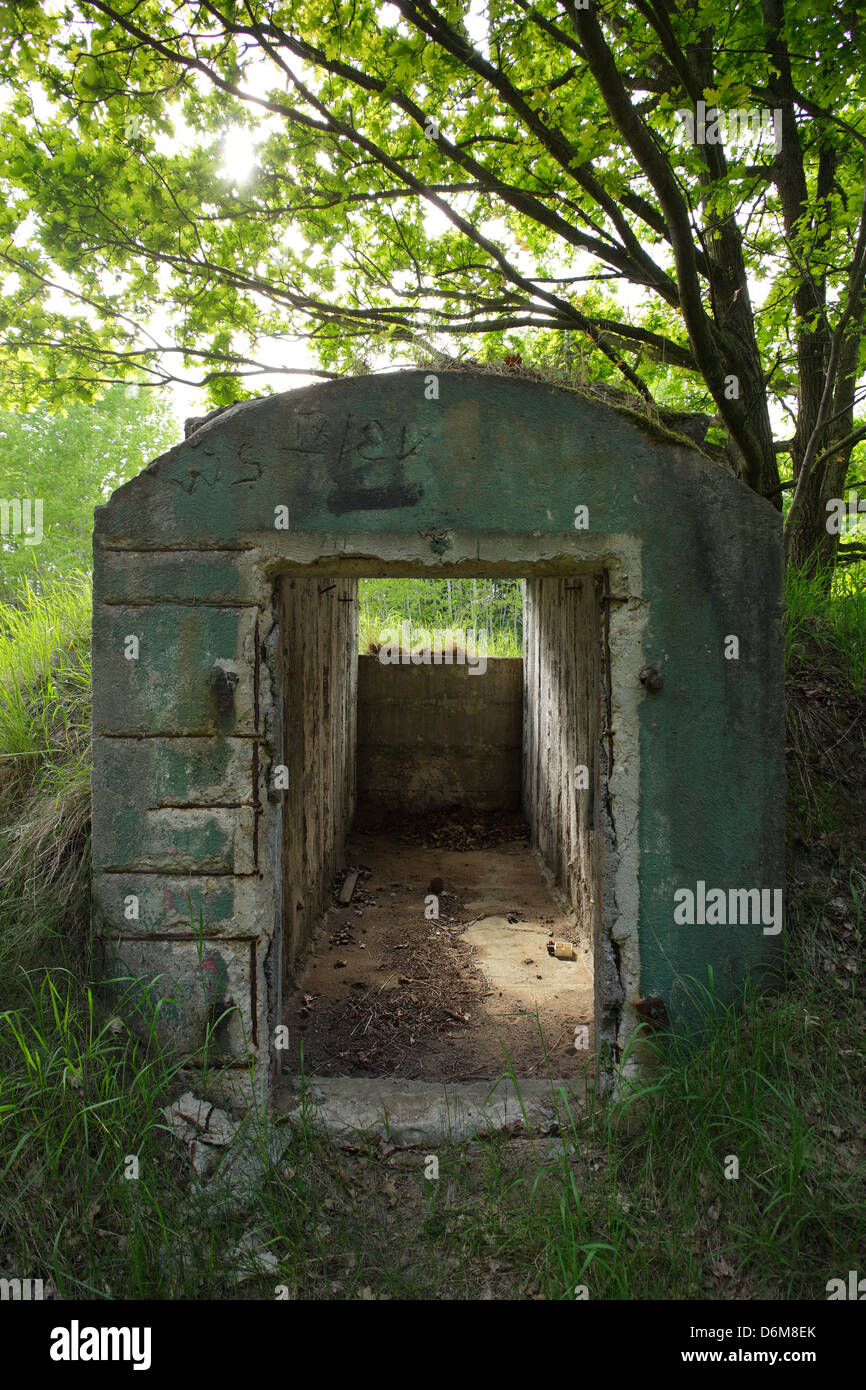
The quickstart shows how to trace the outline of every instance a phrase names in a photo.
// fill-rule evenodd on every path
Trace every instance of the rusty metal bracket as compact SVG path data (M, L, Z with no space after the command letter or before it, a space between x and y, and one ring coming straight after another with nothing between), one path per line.
M228 672L220 666L215 666L210 675L209 683L215 692L218 712L222 715L227 715L232 711L234 703L234 692L239 680L238 675L233 672Z
M649 1027L655 1030L663 1029L669 1027L669 1020L665 1005L662 999L656 996L635 1002L635 1010L643 1022Z

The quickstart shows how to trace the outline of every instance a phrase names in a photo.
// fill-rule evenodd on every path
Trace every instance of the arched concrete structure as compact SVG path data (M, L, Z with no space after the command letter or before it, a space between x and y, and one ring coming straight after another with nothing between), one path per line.
M731 994L751 966L766 964L779 940L773 895L783 884L784 768L781 532L778 514L718 463L631 414L543 383L488 374L409 371L333 382L237 405L216 416L118 490L95 514L93 864L100 935L109 949L106 968L151 985L162 1035L195 1056L211 1023L212 1058L265 1079L275 1073L274 1043L289 934L295 955L337 863L354 796L355 580L362 574L517 574L527 578L525 798L532 830L553 872L590 923L596 950L596 1037L620 1056L647 998L661 998L674 1028L689 1021L691 979ZM289 788L277 789L279 767L288 768ZM574 773L581 764L591 771L587 788Z

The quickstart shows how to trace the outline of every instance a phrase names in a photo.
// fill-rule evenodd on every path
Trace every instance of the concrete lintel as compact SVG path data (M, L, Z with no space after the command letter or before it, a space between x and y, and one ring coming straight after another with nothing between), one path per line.
M616 565L621 569L623 560L639 551L640 543L635 537L587 531L506 533L444 530L440 533L432 530L414 535L390 532L361 532L345 535L296 531L275 533L265 546L258 532L259 551L249 553L247 560L260 566L268 577L283 573L371 576L390 575L418 575L424 578L549 575L590 573Z

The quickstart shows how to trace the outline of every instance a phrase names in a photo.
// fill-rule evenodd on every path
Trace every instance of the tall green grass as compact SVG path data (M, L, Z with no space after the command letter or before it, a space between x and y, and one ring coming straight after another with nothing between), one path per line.
M91 691L90 642L91 589L87 575L79 574L68 585L58 586L43 594L25 586L16 605L0 605L0 918L0 963L8 1000L14 966L33 961L56 946L76 957L85 947L89 913L90 731Z
M53 778L57 771L88 750L90 729L91 667L90 656L91 586L87 575L79 571L70 582L41 594L26 584L17 603L0 605L0 755L6 787L13 783L13 793L36 778L42 783Z
M809 578L803 570L790 566L786 574L786 616L785 631L786 657L789 671L801 664L808 652L820 652L827 661L840 668L847 684L859 695L866 684L866 564L840 566L831 574L821 573Z

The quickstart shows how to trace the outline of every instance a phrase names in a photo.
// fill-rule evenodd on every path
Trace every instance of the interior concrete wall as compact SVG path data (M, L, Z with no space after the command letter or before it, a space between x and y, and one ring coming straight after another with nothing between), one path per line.
M284 986L294 982L296 970L306 953L315 924L329 902L332 876L341 868L344 842L354 812L356 783L358 634L358 580L347 578L282 576L277 582L282 726L278 734L288 781L282 804L282 971Z
M583 945L589 950L594 946L597 863L594 829L600 814L598 740L600 705L600 579L593 575L526 579L524 587L523 805L533 841L557 885L576 915Z
M485 671L473 674L470 665L382 664L375 654L359 657L358 694L358 799L406 812L418 812L456 805L489 810L518 808L521 800L522 659L518 658L487 658Z

